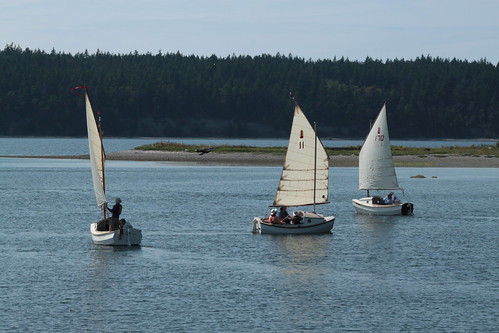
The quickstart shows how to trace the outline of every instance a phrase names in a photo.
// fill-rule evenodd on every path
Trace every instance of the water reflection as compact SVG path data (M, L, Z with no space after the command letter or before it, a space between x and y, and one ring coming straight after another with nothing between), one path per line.
M382 216L358 214L354 214L354 219L357 223L356 225L358 229L354 242L358 243L358 247L365 247L369 249L367 256L377 256L382 254L386 255L387 252L393 251L396 246L393 242L393 239L397 233L397 227L403 219L407 219L407 216Z
M364 228L374 231L383 232L392 229L394 225L402 216L385 216L369 215L359 214L355 213L357 214L353 214L356 221Z
M90 251L90 255L89 268L93 273L98 275L99 273L107 270L109 266L109 263L112 259L113 254L114 250L112 247L103 247L94 245L94 249Z
M325 274L325 264L328 260L331 246L333 241L333 234L324 234L322 235L277 235L271 236L276 246L276 257L281 268L283 276L291 280L304 282L316 279Z
M118 261L121 262L123 261L122 256L130 252L141 251L141 246L103 246L94 244L92 249L90 251L90 255L89 268L94 274L92 275L99 275L103 272L105 272L113 266L114 262Z

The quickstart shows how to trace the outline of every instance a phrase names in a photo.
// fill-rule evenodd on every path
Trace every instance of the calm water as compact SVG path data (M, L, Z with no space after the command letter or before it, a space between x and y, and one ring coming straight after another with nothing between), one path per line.
M124 249L94 246L91 241L88 225L100 217L92 192L89 162L85 160L63 160L0 158L0 185L2 200L0 255L0 331L119 332L304 332L362 331L367 332L415 331L434 332L497 332L499 312L499 248L498 218L499 169L435 168L398 168L400 184L406 188L406 198L416 205L414 217L368 217L354 214L350 199L357 196L357 168L332 168L331 204L319 207L317 211L338 216L332 234L311 236L271 236L250 234L253 216L267 213L267 206L271 203L280 173L278 167L243 167L199 166L154 162L108 162L107 167L108 194L110 199L118 195L123 199L125 219L143 230L143 247ZM409 178L422 173L427 179Z
M49 156L72 155L88 155L88 142L86 138L0 138L0 156ZM284 139L235 139L191 138L104 138L104 144L107 152L111 152L132 149L138 146L158 142L176 142L188 144L196 144L210 146L226 145L267 146L287 146L288 142ZM495 141L402 141L392 140L392 145L397 145L411 147L432 147L486 145L495 144ZM344 147L349 146L362 145L363 140L329 140L327 139L322 141L326 147Z

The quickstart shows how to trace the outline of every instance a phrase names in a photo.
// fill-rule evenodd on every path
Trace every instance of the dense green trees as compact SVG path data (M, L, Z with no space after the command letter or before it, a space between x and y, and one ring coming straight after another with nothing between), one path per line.
M101 112L106 136L148 136L169 137L173 136L248 137L287 137L292 116L293 103L288 98L288 92L292 90L310 120L318 122L321 137L363 138L382 105L386 100L391 137L397 139L434 138L499 138L499 66L486 61L472 62L422 56L410 61L399 59L383 61L369 58L362 62L339 59L310 61L291 56L278 55L211 57L185 56L179 53L135 54L116 55L98 51L94 54L80 53L74 55L53 51L49 53L7 45L0 53L0 136L85 136L84 101L69 92L73 86L88 85L95 110Z

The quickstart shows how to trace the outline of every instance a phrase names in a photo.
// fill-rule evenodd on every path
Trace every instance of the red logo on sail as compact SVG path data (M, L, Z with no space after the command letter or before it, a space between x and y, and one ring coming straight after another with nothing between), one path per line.
M299 141L299 149L304 149L304 143L303 141ZM303 130L300 130L300 139L303 139L304 137L304 135Z
M378 127L378 133L375 137L375 141L384 141L384 135L381 134L380 127Z

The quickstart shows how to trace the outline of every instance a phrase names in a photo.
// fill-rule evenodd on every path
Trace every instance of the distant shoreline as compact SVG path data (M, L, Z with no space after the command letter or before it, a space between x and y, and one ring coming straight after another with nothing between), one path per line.
M254 166L282 166L284 159L284 155L250 153L223 153L211 152L203 155L193 152L175 151L126 150L106 154L107 160L138 161L155 161L189 163L212 165L231 165ZM465 156L453 155L439 156L429 155L424 156L418 155L405 155L403 156L394 156L394 162L396 167L465 167L488 168L499 167L499 158L482 156ZM358 156L354 155L339 155L330 157L330 167L358 167ZM65 155L63 156L0 156L0 157L19 158L74 159L88 159L88 155Z

